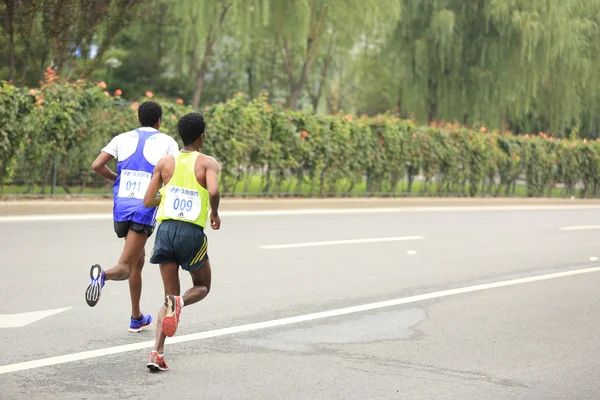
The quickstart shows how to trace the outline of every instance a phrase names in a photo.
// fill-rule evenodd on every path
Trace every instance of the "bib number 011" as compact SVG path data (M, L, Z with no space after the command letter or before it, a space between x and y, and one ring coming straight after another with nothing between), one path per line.
M151 180L152 174L143 171L125 170L121 170L120 181L118 193L118 197L122 197L139 199L142 200Z
M130 181L128 180L126 184L126 190L129 191L131 190L139 192L141 190L141 186L142 182L140 181L134 182L136 181Z

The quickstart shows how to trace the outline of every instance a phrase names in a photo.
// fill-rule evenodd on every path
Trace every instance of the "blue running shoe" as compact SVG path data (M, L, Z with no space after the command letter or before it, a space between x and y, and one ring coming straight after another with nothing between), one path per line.
M152 318L151 315L146 315L142 314L142 318L141 319L137 319L131 318L129 332L138 333L150 326L152 322Z
M91 282L87 289L85 294L87 303L90 307L94 307L98 302L100 298L102 290L104 286L105 282L105 273L100 265L96 264L90 268L90 274Z

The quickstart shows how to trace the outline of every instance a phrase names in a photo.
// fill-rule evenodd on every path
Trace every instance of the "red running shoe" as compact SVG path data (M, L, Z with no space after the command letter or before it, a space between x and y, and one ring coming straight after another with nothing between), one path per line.
M150 370L155 372L160 371L166 371L168 370L168 366L165 361L164 358L159 356L157 352L158 351L152 351L149 356L147 366Z
M178 326L181 310L181 296L176 296L170 295L165 298L165 305L167 309L167 314L163 321L162 325L163 333L168 337L172 337L176 332Z

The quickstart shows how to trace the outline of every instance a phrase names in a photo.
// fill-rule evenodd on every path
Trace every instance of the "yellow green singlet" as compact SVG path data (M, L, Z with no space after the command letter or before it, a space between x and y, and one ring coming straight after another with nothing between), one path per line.
M209 207L209 197L208 190L202 187L197 181L194 168L196 160L200 153L198 152L178 152L173 154L175 161L175 167L171 180L159 190L161 197L161 201L157 213L157 221L172 220L181 221L191 223L205 228L207 220Z

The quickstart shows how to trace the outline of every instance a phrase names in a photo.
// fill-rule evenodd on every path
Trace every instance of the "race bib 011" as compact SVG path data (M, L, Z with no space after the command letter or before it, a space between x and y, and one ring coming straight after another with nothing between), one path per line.
M121 170L120 183L118 193L118 197L132 198L139 199L143 199L152 178L152 174L143 171L125 170Z
M201 210L201 200L198 191L190 190L176 186L172 186L167 189L164 201L164 214L172 219L194 221L199 217Z

